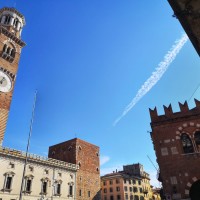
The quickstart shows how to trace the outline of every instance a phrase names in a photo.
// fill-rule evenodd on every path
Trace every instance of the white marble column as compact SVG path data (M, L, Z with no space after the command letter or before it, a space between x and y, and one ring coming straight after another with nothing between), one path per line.
M19 32L19 36L21 36L22 31L22 27L21 27Z
M11 17L9 25L13 25L14 19L14 17Z
M1 20L1 23L4 24L6 16L4 15Z
M19 32L21 25L21 24L18 20L17 25L17 29Z

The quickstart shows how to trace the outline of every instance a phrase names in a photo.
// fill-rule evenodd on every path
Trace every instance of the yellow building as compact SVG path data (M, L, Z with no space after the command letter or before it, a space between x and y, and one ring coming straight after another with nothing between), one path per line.
M101 199L104 200L144 200L144 194L142 188L142 179L138 177L126 174L122 172L114 172L110 174L108 174L106 175L101 177Z
M101 200L160 200L159 195L159 194L152 190L152 188L150 184L150 178L148 173L146 173L143 169L143 165L142 165L138 163L137 164L127 165L123 166L123 171L118 171L120 172L114 171L113 173L107 174L101 177Z

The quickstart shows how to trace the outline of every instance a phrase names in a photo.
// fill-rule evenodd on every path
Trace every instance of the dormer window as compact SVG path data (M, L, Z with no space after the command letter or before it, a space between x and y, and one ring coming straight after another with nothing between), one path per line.
M2 57L6 60L10 62L13 62L15 57L15 51L14 47L10 44L5 44L3 48L2 55Z

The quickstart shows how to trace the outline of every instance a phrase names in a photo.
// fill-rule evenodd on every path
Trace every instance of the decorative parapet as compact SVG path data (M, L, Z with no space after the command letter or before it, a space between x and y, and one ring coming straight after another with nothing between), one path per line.
M37 162L43 164L45 164L53 166L65 168L71 170L78 170L79 168L79 166L75 164L69 163L62 161L46 157L30 153L29 154L28 152L27 157L29 161ZM9 156L16 158L23 159L23 161L26 157L26 152L21 151L5 147L0 146L0 155L4 155Z
M158 115L156 106L153 110L151 109L149 109L151 120L152 123L162 122L164 121L173 120L177 118L181 118L186 117L200 115L200 101L199 101L196 99L194 99L195 103L196 106L194 107L195 108L189 109L187 101L186 100L183 104L179 102L179 104L180 112L173 112L173 110L171 104L168 107L164 105L164 110L165 114L163 115Z

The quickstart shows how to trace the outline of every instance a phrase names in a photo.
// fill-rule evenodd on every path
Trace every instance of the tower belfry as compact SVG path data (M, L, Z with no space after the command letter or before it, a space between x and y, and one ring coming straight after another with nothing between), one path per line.
M14 8L9 8L5 7L5 8L0 9L0 145L2 145L4 137L8 116L9 111L12 98L13 91L16 78L21 51L25 44L21 39L22 30L25 24L25 17Z

